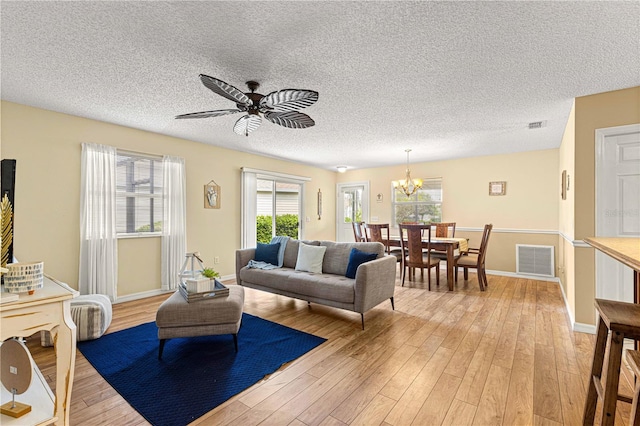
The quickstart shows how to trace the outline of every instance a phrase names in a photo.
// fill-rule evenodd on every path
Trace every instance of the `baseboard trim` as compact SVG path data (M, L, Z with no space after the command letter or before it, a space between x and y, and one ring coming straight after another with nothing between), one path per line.
M155 289L148 291L130 294L128 295L120 296L112 303L115 304L137 300L149 297L175 292L175 290L169 290ZM235 273L230 275L220 277L221 281L231 280L235 280Z
M587 324L579 323L575 323L573 327L573 331L586 333L591 334L596 334L596 326Z

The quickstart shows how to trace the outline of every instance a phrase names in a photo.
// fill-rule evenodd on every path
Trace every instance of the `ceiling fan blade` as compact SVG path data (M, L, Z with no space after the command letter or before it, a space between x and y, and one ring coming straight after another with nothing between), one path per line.
M251 106L252 102L248 96L235 87L227 83L215 78L200 73L200 79L205 86L214 92L238 104L247 106Z
M197 112L179 115L174 118L178 119L202 118L216 117L241 112L243 110L238 109L227 109L223 110L219 110L209 111Z
M259 106L268 110L272 110L277 112L288 111L293 111L310 106L318 100L318 92L309 90L287 89L269 93L260 100Z
M296 111L287 111L285 112L265 112L264 114L265 118L271 122L287 128L306 128L316 125L313 119L307 115Z
M233 130L237 134L247 136L251 132L255 130L259 127L261 123L261 119L259 115L252 114L248 114L240 118L235 124Z

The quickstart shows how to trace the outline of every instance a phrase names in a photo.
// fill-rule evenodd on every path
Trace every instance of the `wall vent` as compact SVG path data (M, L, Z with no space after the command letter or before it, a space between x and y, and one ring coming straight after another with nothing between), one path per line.
M528 123L528 128L531 129L538 129L546 126L546 121L538 121L536 122L532 122Z
M516 244L516 274L537 275L551 277L555 277L554 258L554 246L526 245Z

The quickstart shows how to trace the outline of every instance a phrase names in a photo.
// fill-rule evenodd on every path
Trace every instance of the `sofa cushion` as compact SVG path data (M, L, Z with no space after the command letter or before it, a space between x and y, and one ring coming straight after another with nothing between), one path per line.
M255 254L255 260L265 262L274 265L278 266L278 255L280 248L281 244L279 242L277 243L266 244L262 243L257 243Z
M288 276L286 286L286 290L290 292L319 299L322 299L345 303L354 303L355 294L354 285L354 281L343 276L338 276L330 274L315 274L307 272L296 271Z
M344 276L346 275L347 268L349 261L350 253L352 248L356 248L363 252L372 253L376 253L378 257L383 257L385 253L385 249L384 245L378 242L357 242L350 243L340 242L322 241L320 245L328 247L324 257L322 271L325 273L334 274Z
M355 248L352 248L350 253L348 266L345 275L348 279L349 278L355 279L358 267L362 264L376 259L377 255L376 253L369 253L361 251Z
M298 253L300 240L293 239L289 239L285 247L283 263L282 267L295 268L297 260ZM302 242L308 245L319 246L321 242L317 241L303 241Z
M301 271L306 271L316 273L322 273L323 260L326 249L326 247L308 245L303 243L300 243L295 269Z
M290 268L282 268L267 270L243 267L240 271L240 281L283 290L287 290L287 288L284 284L289 276L295 273L294 269Z

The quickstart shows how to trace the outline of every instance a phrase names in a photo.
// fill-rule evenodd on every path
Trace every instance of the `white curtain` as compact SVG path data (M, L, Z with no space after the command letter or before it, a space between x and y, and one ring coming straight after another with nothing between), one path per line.
M179 157L163 156L163 215L162 238L162 271L161 276L162 290L171 290L176 288L179 281L179 272L186 255L186 183L184 159Z
M80 240L79 289L81 294L105 294L114 302L117 297L117 242L115 213L116 209L116 159L117 153L114 147L94 144L82 143L80 211Z

